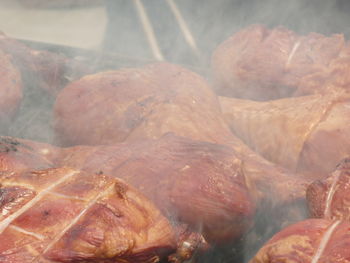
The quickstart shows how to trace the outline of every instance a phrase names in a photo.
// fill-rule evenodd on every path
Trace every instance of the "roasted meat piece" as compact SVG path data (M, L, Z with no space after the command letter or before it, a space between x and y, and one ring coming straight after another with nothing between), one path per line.
M338 57L331 61L329 65L316 72L312 74L307 75L301 79L297 90L295 93L296 96L308 95L313 94L326 94L339 91L344 91L349 92L350 88L350 42L342 50Z
M350 134L350 119L349 96L342 93L335 93L326 95L314 95L283 99L265 102L259 102L221 97L220 100L223 113L233 132L253 149L269 160L297 172L308 173L309 178L325 178L341 160L350 154L350 144L348 138Z
M0 176L0 261L15 263L44 262L85 262L104 263L108 262L151 263L158 262L176 249L175 237L170 224L165 218L146 198L133 188L121 180L104 175L83 172L67 168L39 170Z
M142 69L129 69L90 75L70 84L60 92L55 104L55 125L57 136L63 145L80 144L105 144L123 141L135 141L147 138L159 138L168 132L193 139L230 145L245 163L246 171L257 172L261 171L261 175L251 175L257 180L262 180L270 173L281 174L267 162L250 150L237 138L231 132L224 120L216 96L211 91L207 84L200 76L181 67L164 63L150 65Z
M233 151L226 156L232 161L238 162L245 177L249 190L259 203L266 201L285 205L298 199L304 199L306 187L310 182L292 175L268 162L252 151L237 138L232 133L225 122L216 96L200 76L179 66L163 63L146 66L142 69L129 69L87 76L69 85L59 93L55 106L55 126L57 135L65 145L74 144L105 144L123 141L131 142L149 138L154 139L160 138L169 132L195 140L224 144L231 147ZM186 144L201 144L190 140ZM163 155L160 150L156 155ZM146 162L142 164L146 166Z
M235 229L228 229L226 235L223 226L235 226L229 219L217 212L226 210L221 205L229 205L227 213L235 218L240 210L235 210L232 195L228 196L225 192L234 194L237 185L235 179L225 176L226 172L221 163L226 164L231 174L239 174L238 179L244 177L243 191L246 187L260 208L266 211L277 210L281 207L288 207L293 203L305 199L305 189L311 182L277 167L260 157L233 135L223 118L217 98L201 77L179 66L163 63L146 66L142 69L130 69L91 75L72 83L59 93L55 106L55 125L57 136L63 144L114 144L121 141L137 143L145 139L159 139L169 132L188 138L180 140L161 139L160 143L163 147L156 147L157 141L147 144L139 144L139 150L135 152L138 161L129 160L118 169L118 174L125 169L139 169L136 178L143 176L143 170L151 169L155 176L150 176L146 191L154 195L154 187L170 191L174 182L179 192L174 194L183 193L187 195L179 197L175 208L188 218L195 214L190 211L196 211L197 215L202 212L207 225L206 235L214 239L224 239L223 236L239 236ZM199 160L203 160L206 166L199 162L185 173L189 173L196 169L205 174L199 178L195 171L190 182L180 176L182 168L187 167L183 160L190 158L192 154ZM74 163L65 164L81 168L90 163L92 168L94 163L102 157L97 155L89 160L92 150L84 151L77 154ZM192 193L204 194L203 198L197 197L204 209L214 200L220 210L213 209L213 215L207 213L212 210L198 211L193 208L196 204L195 199L191 198ZM227 148L226 153L213 156L210 152L211 148L226 149L222 146L210 146L206 142L224 144ZM103 153L104 146L96 148L101 150L101 156L105 155L114 160L119 154L116 149L114 153ZM164 169L173 173L172 177L164 177L159 165L164 165ZM200 153L215 160L208 162L199 155ZM136 146L126 145L122 151L127 152ZM161 187L163 181L157 177L164 178L169 188ZM184 165L176 170L172 167L178 166L175 160ZM164 155L171 155L168 160L159 159ZM147 152L151 149L147 158L140 157ZM111 162L113 170L119 161ZM219 181L207 183L213 177ZM125 170L125 174L117 175L123 177L130 173ZM198 189L196 185L202 185L204 189ZM135 180L137 185L144 179ZM225 181L230 188L225 190ZM183 149L194 149L187 153ZM198 226L198 215L194 224ZM246 217L248 210L241 215ZM163 198L168 200L169 193ZM219 229L215 229L220 221ZM223 193L218 192L223 187ZM228 203L222 203L226 198ZM202 150L195 151L197 147ZM156 164L153 160L159 160Z
M332 174L327 178L323 180L318 180L314 182L308 187L307 192L307 199L310 212L313 217L319 218L323 218L333 220L343 220L350 221L350 192L349 188L350 182L350 159L346 158L340 163Z
M159 207L173 221L178 221L190 225L192 230L203 234L206 240L212 244L223 244L230 241L237 241L252 226L252 222L257 223L263 230L258 233L270 236L272 231L286 225L306 218L305 189L310 182L296 176L287 174L268 163L263 164L259 159L255 159L253 154L246 162L241 155L228 146L200 141L196 141L167 134L160 139L118 144L111 146L79 146L67 148L62 152L61 165L67 165L84 170L103 174L107 173L124 179L129 183L135 186ZM254 217L256 205L259 212L258 217ZM257 238L251 241L258 242Z
M275 263L279 262L290 263L300 262L307 263L325 262L340 263L344 263L349 262L350 256L349 244L350 240L350 224L347 222L326 220L324 219L310 219L292 225L286 228L272 237L259 251L249 263Z
M84 144L92 145L114 143L124 141L131 141L148 138L158 138L168 132L172 132L178 135L200 140L215 142L226 141L233 136L222 119L219 105L216 97L202 77L179 66L163 63L149 65L141 69L126 69L89 75L70 84L59 93L54 107L55 117L55 129L60 142L65 145Z
M298 87L302 77L321 71L330 64L332 60L338 57L344 47L345 43L343 35L333 35L329 37L315 33L311 33L305 36L299 36L295 33L285 28L279 27L271 30L261 25L252 25L238 32L219 46L215 51L212 58L212 67L216 91L219 95L258 100L266 100L284 97L292 95Z
M56 160L59 156L60 149L54 146L48 144L42 143L16 138L10 137L0 136L0 173L5 172L16 172L29 169L31 170L36 169L41 169L53 167Z
M204 229L206 238L213 242L221 242L240 237L251 225L253 220L255 207L255 198L263 198L273 200L275 196L279 195L278 203L289 208L288 203L298 199L302 196L305 182L285 176L286 181L268 183L265 179L269 176L282 175L281 171L275 174L273 170L265 174L266 178L259 176L259 181L251 182L246 175L256 175L263 174L269 166L265 167L257 162L257 166L246 166L239 156L230 147L182 138L168 134L161 139L144 142L117 144L113 146L100 146L96 147L82 146L74 147L61 150L53 146L32 141L7 137L1 137L1 174L13 174L17 171L42 168L61 165L69 165L102 175L107 172L115 176L124 178L134 184L143 192L153 199L169 218L179 220L190 224L192 229L182 234L178 241L179 253L172 257L178 260L185 255L188 259L196 249L202 249L205 244L200 235L192 233L195 229L201 233ZM287 222L296 220L293 218L284 217ZM279 190L271 191L270 187ZM260 192L266 194L260 197ZM257 185L260 189L256 190Z
M20 73L11 61L11 56L6 54L0 50L0 104L0 133L5 131L11 120L15 115L19 107L22 97L23 93L22 88L22 81Z
M117 178L123 179L140 190L162 210L165 215L174 220L189 224L194 230L202 232L208 241L223 242L241 237L244 232L251 227L255 209L254 195L249 193L248 183L242 170L241 161L235 157L231 148L226 146L210 143L192 140L168 134L157 140L150 140L133 143L124 143L111 146L99 146L95 147L83 146L77 146L64 150L60 165L68 166L99 174L110 174Z

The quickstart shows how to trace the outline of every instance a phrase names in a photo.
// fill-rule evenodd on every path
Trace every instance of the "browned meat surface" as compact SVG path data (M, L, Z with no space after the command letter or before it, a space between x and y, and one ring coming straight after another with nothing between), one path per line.
M10 120L14 117L19 107L22 97L22 82L20 73L11 61L11 56L4 53L0 50L0 104L0 132L5 131L8 125Z
M29 169L40 169L49 168L53 166L55 162L58 157L60 152L59 148L53 146L48 144L42 143L10 137L0 136L0 173L5 172L16 172Z
M303 211L303 204L304 189L308 182L288 175L270 165L257 162L246 165L241 156L229 147L215 144L176 137L170 134L158 140L133 143L124 143L111 146L78 146L61 150L52 146L35 142L6 137L2 137L2 147L5 151L2 157L2 163L7 164L7 168L3 166L2 174L6 174L6 170L13 174L13 170L26 170L30 168L35 168L65 165L82 168L88 172L102 175L107 173L124 179L134 185L142 192L152 199L156 204L171 221L185 224L185 232L175 227L178 236L177 243L178 251L170 258L175 262L181 262L187 258L191 258L194 252L206 249L206 243L201 234L203 230L206 239L213 243L224 243L234 239L238 240L252 225L253 221L258 220L260 225L270 225L278 229L283 225L305 218ZM260 218L254 218L256 198L258 202L258 207L261 212L277 219L266 222ZM271 181L275 176L281 176L281 180ZM255 182L248 179L251 174ZM250 245L257 241L254 237ZM189 223L191 228L186 228Z
M81 79L70 84L59 93L54 107L55 115L55 129L60 140L64 145L85 144L104 144L125 141L131 141L148 138L156 139L168 132L173 132L178 135L200 140L215 142L221 142L231 137L231 133L224 123L216 96L212 92L203 78L196 74L179 66L163 63L146 66L141 69L127 69L100 73L86 76Z
M280 27L270 30L261 25L253 25L238 32L219 46L215 51L212 58L212 66L215 84L215 88L218 94L225 96L236 97L257 100L266 100L284 97L292 95L298 87L302 78L309 75L322 71L335 59L342 55L343 50L345 43L343 35L333 35L329 37L315 33L311 33L305 36L299 36L293 32L285 28Z
M265 102L259 102L220 97L220 101L224 115L233 132L253 149L269 160L297 172L309 173L310 178L322 178L328 175L341 160L350 154L350 146L348 138L350 134L349 118L350 112L348 96L342 93L325 95L313 95L294 98L289 98Z
M307 199L310 211L312 216L318 218L323 218L333 220L343 220L350 221L350 203L349 199L350 195L349 189L350 179L350 159L344 159L337 167L333 173L327 178L323 180L316 181L309 186L307 190Z
M5 173L0 176L0 262L15 263L46 262L80 262L109 263L115 262L144 263L153 263L158 262L176 249L175 237L170 224L158 210L142 195L132 187L120 180L105 175L82 172L68 168L59 168L12 174L8 177Z
M240 160L236 157L231 149L226 146L176 137L169 134L158 140L133 143L125 143L112 146L100 146L96 147L78 146L66 149L60 165L69 166L99 174L110 174L117 178L122 178L142 192L160 208L169 218L189 224L196 231L202 232L208 241L221 242L239 238L251 227L255 209L254 193L250 194Z
M124 179L129 183L135 186L156 204L168 217L190 225L193 231L201 231L208 242L223 244L230 241L237 240L250 228L253 220L268 231L306 218L305 207L305 189L310 182L296 176L291 176L267 163L263 164L258 160L242 160L240 155L229 147L205 142L176 137L169 134L158 140L119 144L112 146L78 146L66 149L63 153L61 165L66 165L85 170L100 173L108 173ZM255 211L256 205L261 215L271 219L267 221L259 217L253 218ZM252 238L250 246L259 240Z
M276 262L291 263L299 262L306 263L321 263L319 262L345 263L349 262L350 258L349 241L350 243L350 226L348 222L335 221L320 219L310 219L290 226L275 235L262 247L254 258L249 263L278 263Z
M59 93L55 106L55 126L57 135L64 144L105 144L123 141L132 142L148 138L157 139L169 132L192 139L229 145L233 149L229 158L239 163L251 193L255 196L259 203L265 201L282 204L293 202L298 199L304 199L306 186L309 182L290 174L268 162L252 151L231 133L223 118L217 98L200 76L178 66L163 63L147 66L142 69L129 69L86 76L78 81L72 83Z
M306 75L305 77L301 78L298 89L295 94L296 95L321 94L326 94L330 92L335 92L338 90L344 90L349 92L350 86L350 44L348 43L346 47L342 51L340 55L336 59L332 60L328 67L323 68L323 69L312 74Z
M67 86L58 96L55 106L55 128L61 141L65 144L109 144L122 141L135 143L134 146L126 145L121 149L109 150L103 146L97 148L97 153L92 154L95 150L78 150L71 162L63 164L81 168L88 167L96 171L96 164L107 162L104 169L111 169L111 174L124 178L143 192L164 211L191 225L195 231L202 226L206 240L222 243L229 239L238 239L250 226L249 218L252 214L251 196L259 209L277 220L262 222L263 227L269 230L271 225L277 228L283 225L305 218L305 189L311 182L277 167L262 158L251 150L233 135L223 118L217 98L201 77L181 67L162 63L147 66L143 69L130 69L87 76ZM161 137L169 132L188 138L179 141ZM149 138L154 139L163 138L158 142L138 142ZM186 165L193 157L196 162L188 169ZM235 200L239 200L247 205L238 206ZM226 146L211 145L206 142L225 144ZM188 178L181 175L187 174ZM236 173L238 177L232 177Z

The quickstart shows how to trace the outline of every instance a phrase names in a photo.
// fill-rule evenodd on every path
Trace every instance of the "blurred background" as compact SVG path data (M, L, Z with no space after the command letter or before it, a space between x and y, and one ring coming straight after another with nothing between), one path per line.
M271 27L283 25L302 34L313 31L325 34L338 33L350 34L350 1L346 0L204 0L0 0L0 30L6 34L16 38L114 53L133 58L156 60L168 60L172 62L195 65L206 65L214 48L221 42L241 28L254 23L261 23Z

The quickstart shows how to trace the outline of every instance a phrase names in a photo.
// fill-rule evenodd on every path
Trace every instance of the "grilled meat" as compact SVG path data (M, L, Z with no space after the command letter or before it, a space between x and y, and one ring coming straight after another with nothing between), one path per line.
M87 173L67 168L29 171L7 175L1 173L0 182L0 261L9 263L50 262L92 262L99 263L114 262L151 263L158 262L176 249L175 236L169 223L153 205L136 190L122 181L105 175Z
M319 218L323 218L331 220L341 220L350 221L349 189L350 171L350 159L346 158L338 165L331 175L327 178L322 180L318 180L314 182L308 187L307 192L307 199L310 212L313 217Z
M238 32L219 46L214 52L212 60L212 66L215 84L214 87L219 95L257 100L267 100L290 96L297 90L303 77L321 72L335 59L342 56L345 43L343 35L333 35L329 37L315 33L311 33L305 36L300 36L293 32L285 28L280 27L270 30L261 25L252 25Z
M232 148L229 159L237 161L240 165L251 193L259 203L287 204L296 200L304 199L306 187L310 182L291 174L275 166L252 151L236 137L232 133L223 118L217 98L200 76L178 66L163 63L146 66L142 69L130 69L101 73L84 77L78 81L72 83L59 93L55 106L55 125L57 136L64 145L78 144L111 144L122 141L131 142L149 138L154 139L160 138L168 132L191 139L224 144ZM147 162L141 164L146 166Z
M349 118L349 96L343 93L332 93L334 94L305 96L294 98L288 98L265 102L259 102L220 97L223 113L233 132L253 149L269 160L297 172L307 173L310 178L325 178L341 160L350 154L350 146L348 138L350 133Z
M110 174L117 178L121 178L137 188L158 206L169 218L189 224L193 229L204 233L205 238L209 241L220 242L240 238L244 232L251 227L255 209L255 203L252 196L249 192L241 166L241 161L234 156L232 150L226 146L178 137L169 134L159 139L133 143L125 143L112 146L99 146L95 147L83 146L77 146L64 150L60 165L69 166L91 172L103 174Z
M55 115L55 128L61 143L65 145L84 144L105 144L126 141L131 141L148 138L158 138L168 132L172 132L178 135L200 140L215 142L220 142L232 136L220 115L219 105L216 97L212 92L203 78L196 74L179 66L163 63L145 66L147 67L140 69L127 69L100 73L86 76L81 79L70 84L59 93L54 107ZM95 123L99 125L89 125Z
M259 251L255 257L249 263L268 263L281 262L290 263L299 262L308 263L325 262L344 263L349 262L350 252L348 247L349 241L349 228L350 226L348 222L326 220L324 219L309 219L292 225L286 228L272 237Z
M222 244L231 240L238 240L252 225L252 219L269 231L289 223L306 218L305 207L305 190L309 182L295 175L291 176L267 163L263 164L252 156L246 161L230 147L201 141L196 141L167 134L159 139L139 142L118 144L111 146L79 146L68 148L63 151L60 165L66 165L85 170L100 173L108 173L124 179L129 183L135 186L149 198L169 217L191 225L193 230L202 232L208 242ZM259 218L254 218L256 205L259 211ZM267 216L276 220L265 221L260 217Z

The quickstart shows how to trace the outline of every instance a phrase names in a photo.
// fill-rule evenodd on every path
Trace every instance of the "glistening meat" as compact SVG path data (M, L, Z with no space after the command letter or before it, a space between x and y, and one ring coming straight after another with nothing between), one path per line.
M108 262L151 263L158 262L168 254L175 251L176 245L175 235L170 224L162 215L146 198L133 188L122 181L105 175L97 175L67 168L30 171L0 176L0 262L23 263L38 262L42 263L65 262L85 262L104 263Z
M205 142L192 140L168 134L157 140L148 140L140 142L118 144L111 146L99 146L95 147L79 146L68 148L63 151L60 165L69 166L95 173L105 173L110 174L117 178L121 178L137 188L158 206L165 215L174 220L189 224L193 230L203 234L207 240L216 243L239 239L252 225L255 211L254 193L250 193L249 184L246 180L242 167L241 160L235 157L232 149L226 146Z

